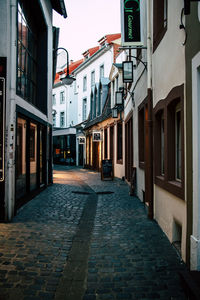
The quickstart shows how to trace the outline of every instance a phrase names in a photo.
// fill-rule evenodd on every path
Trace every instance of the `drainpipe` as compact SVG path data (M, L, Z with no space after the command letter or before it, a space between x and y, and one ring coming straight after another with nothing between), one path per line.
M154 212L153 201L153 128L152 113L153 109L152 94L152 53L151 32L151 5L152 1L151 0L147 0L147 84L148 106L148 119L146 124L147 126L148 138L147 153L146 157L145 178L145 191L147 191L147 202L149 203L148 214L148 218L153 219Z

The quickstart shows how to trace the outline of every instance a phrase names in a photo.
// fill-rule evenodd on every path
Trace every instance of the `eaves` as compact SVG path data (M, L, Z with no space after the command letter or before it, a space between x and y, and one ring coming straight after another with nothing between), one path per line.
M96 52L89 58L85 61L78 67L72 72L75 75L79 72L81 71L94 61L100 56L107 51L110 50L111 46L105 45Z

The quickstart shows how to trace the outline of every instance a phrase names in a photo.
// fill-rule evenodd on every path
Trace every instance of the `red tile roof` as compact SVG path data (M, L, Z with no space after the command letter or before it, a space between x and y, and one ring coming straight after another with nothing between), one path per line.
M89 56L90 57L99 50L100 47L98 46L91 48L82 53L82 54L85 58L88 54Z
M121 37L121 33L118 33L114 34L109 34L104 36L99 40L97 41L101 44L104 42L106 42L110 44L111 42L115 40L120 38Z
M85 60L81 59L80 60L73 62L69 64L69 74L70 74ZM60 82L59 75L63 74L63 71L56 73L54 84L56 84ZM66 69L65 67L64 72L67 73L67 68Z

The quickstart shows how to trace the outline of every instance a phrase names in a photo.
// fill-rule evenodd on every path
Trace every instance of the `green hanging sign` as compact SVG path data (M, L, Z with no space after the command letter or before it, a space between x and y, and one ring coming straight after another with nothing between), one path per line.
M121 0L121 19L122 39L122 46L141 46L143 45L142 41L141 30L141 19L140 21L141 16L140 3L141 5L140 0Z

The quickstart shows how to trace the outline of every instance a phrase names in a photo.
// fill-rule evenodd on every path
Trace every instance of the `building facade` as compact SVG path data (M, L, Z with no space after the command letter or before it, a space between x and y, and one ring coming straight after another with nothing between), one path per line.
M54 9L59 13L65 17L67 16L63 1L52 1L40 0L35 1L14 0L6 1L2 0L0 4L1 33L0 54L1 68L0 66L3 100L1 103L1 133L3 136L3 142L1 146L0 212L0 218L7 221L11 219L21 205L36 193L47 185L52 182L52 149L51 145L52 133L52 88L53 66L53 41L52 10Z
M200 167L199 163L200 159L199 134L199 130L200 126L199 121L200 109L199 111L200 91L200 39L199 34L194 33L200 31L200 3L190 3L189 9L186 13L185 26L187 34L185 37L186 72L186 100L185 109L186 113L185 117L186 123L186 162L187 160L186 169L187 179L186 183L187 215L187 246L188 260L190 260L190 266L192 270L200 270L200 200L199 185L200 187L199 174Z

